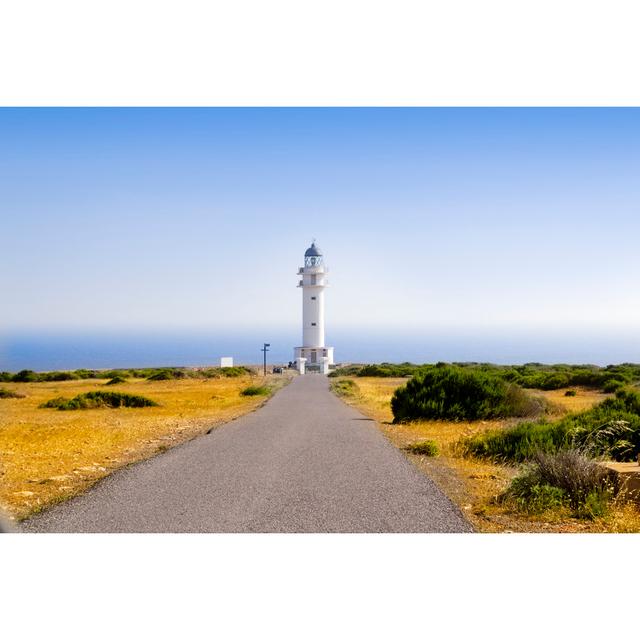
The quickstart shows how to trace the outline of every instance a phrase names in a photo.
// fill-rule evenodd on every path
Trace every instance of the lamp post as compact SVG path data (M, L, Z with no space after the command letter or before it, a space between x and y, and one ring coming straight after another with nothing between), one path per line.
M264 343L263 347L261 350L263 353L263 368L264 376L266 376L266 356L268 349L269 351L268 347L270 347L270 343Z

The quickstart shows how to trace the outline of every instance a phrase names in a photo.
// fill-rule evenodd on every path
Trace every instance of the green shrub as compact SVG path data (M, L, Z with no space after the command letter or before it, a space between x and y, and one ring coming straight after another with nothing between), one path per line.
M20 394L15 392L4 388L0 388L0 399L14 399L23 398L26 397L22 394Z
M121 376L114 376L109 379L105 386L120 384L127 382L127 379Z
M338 368L328 374L331 377L353 376L362 377L409 377L420 371L433 367L435 365L419 365L407 362L398 364L385 362L378 364L368 364L364 365L360 364L349 365Z
M540 514L546 511L560 508L568 504L567 496L561 488L542 483L536 473L529 471L513 479L509 488L501 497L503 501L511 503L520 511L531 514Z
M418 442L407 445L404 450L415 454L428 456L433 457L438 455L438 447L436 443L432 440L423 440Z
M240 392L240 395L244 396L248 396L269 395L271 392L270 388L266 386L251 385L247 387Z
M391 406L395 423L418 419L473 420L502 417L532 415L541 411L544 405L544 400L529 397L524 391L493 374L476 370L470 370L454 366L437 366L417 373L404 387L396 389L391 401Z
M459 446L463 454L483 458L487 458L497 462L517 463L530 459L538 452L552 452L569 445L566 430L560 423L549 423L545 421L537 422L523 422L510 428L490 430L472 437L461 440Z
M60 381L77 380L78 376L74 373L69 371L55 371L53 372L49 372L38 374L37 381L42 382L56 381Z
M492 459L499 462L520 462L533 458L537 452L549 453L568 448L578 448L590 457L605 456L621 461L635 460L640 452L640 397L636 392L619 390L614 398L609 398L592 408L583 412L569 415L554 423L542 421L521 423L513 427L500 430L491 430L460 441L459 446L463 454Z
M602 390L606 393L615 393L624 387L625 383L619 380L613 379L608 381L603 385Z
M332 390L339 396L350 396L354 395L359 391L359 387L353 380L347 379L339 379L332 382L331 385Z
M564 395L568 397L574 397L578 394L577 393L575 389L570 389L565 392Z
M245 375L254 375L254 371L247 367L241 366L234 366L232 367L225 367L217 369L220 375L224 377L239 377Z
M72 410L105 408L118 408L122 407L135 408L158 406L156 402L142 396L116 392L98 391L93 391L77 395L73 398L69 399L62 397L58 397L41 404L39 408L55 408L59 410Z
M624 385L640 381L640 365L628 363L607 366L603 368L592 365L569 365L565 364L547 365L536 363L528 363L524 365L496 365L488 363L468 362L464 363L452 363L457 367L472 371L479 371L496 375L504 380L524 388L533 388L547 390L559 389L574 386L582 386L594 388L601 388L609 382L614 381ZM400 364L384 363L368 365L348 365L329 373L330 377L347 376L357 376L398 377L409 376L434 367L450 367L447 363L440 362L435 365L419 365L405 362Z
M615 487L608 470L590 460L581 451L569 449L552 454L538 453L522 474L514 479L503 497L514 502L519 509L531 512L538 512L567 505L577 517L592 519L605 515L610 500L615 493Z
M71 402L70 399L60 396L59 396L40 404L38 408L56 408L56 409L65 407Z
M98 372L94 370L82 369L76 369L73 373L77 379L86 379L102 377L98 373Z
M346 366L343 366L335 369L328 374L328 377L333 378L345 376L355 376L361 369L363 365L350 365Z
M30 370L22 370L16 374L12 378L12 382L33 382L37 380L38 376L34 371Z
M598 517L602 517L606 515L609 509L610 503L612 497L612 490L608 489L597 489L588 493L584 499L578 506L575 512L578 517L592 520Z
M119 369L115 370L110 370L101 372L100 377L109 379L120 378L125 378L131 375L129 371L125 369Z
M147 379L149 381L155 381L172 380L176 378L171 371L167 370L163 370L154 373L148 376Z
M178 369L162 369L150 374L147 378L147 380L152 381L159 381L166 380L181 379L187 377L185 371Z

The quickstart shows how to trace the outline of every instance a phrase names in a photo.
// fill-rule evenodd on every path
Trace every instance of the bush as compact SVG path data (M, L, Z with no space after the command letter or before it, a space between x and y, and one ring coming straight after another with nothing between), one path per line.
M13 376L12 379L13 382L32 382L36 381L38 376L34 371L30 370L22 370Z
M459 446L463 454L483 458L487 458L496 462L519 463L530 459L538 452L553 452L568 445L566 430L558 423L541 422L523 422L510 428L490 430L472 437L461 440Z
M433 365L418 365L406 362L400 364L388 363L385 362L380 364L354 365L349 365L341 367L329 373L329 377L349 376L366 377L409 377L420 371L433 367Z
M0 388L0 399L14 399L23 398L26 397L22 394L20 394L4 388Z
M512 498L520 509L532 512L538 512L567 504L576 516L591 519L605 515L608 503L615 492L615 487L608 470L590 460L580 451L571 449L552 454L538 453L523 474L514 479L504 496L508 499Z
M187 377L187 374L183 370L177 369L161 369L150 375L147 378L148 381L159 381L166 380L181 379Z
M489 431L460 441L459 445L463 454L487 458L500 462L520 462L531 459L539 452L549 453L569 448L578 448L590 457L605 456L621 461L635 460L640 452L640 395L631 391L619 390L615 398L609 398L600 404L583 412L569 415L556 422L524 422L507 429Z
M620 380L613 379L608 381L603 385L602 390L606 393L615 393L626 385Z
M253 375L254 371L246 367L242 366L234 366L232 367L226 367L220 368L216 370L222 377L239 377L245 375Z
M81 369L77 369L73 373L77 379L86 379L102 377L98 373L97 371L93 370Z
M247 387L240 392L240 395L244 396L248 396L269 395L271 392L270 388L266 386L251 385Z
M40 408L55 408L59 410L72 410L105 408L118 408L122 407L135 408L158 406L156 402L142 396L116 392L96 391L76 395L73 399L69 399L62 397L58 397L40 405Z
M69 371L56 371L40 374L37 377L37 381L42 382L56 381L60 381L77 380L78 376L74 373Z
M407 445L404 450L415 454L428 456L433 457L438 455L438 447L436 443L432 440L423 440L418 442Z
M39 408L57 408L55 409L61 408L69 404L71 401L67 398L60 396L52 399L39 405Z
M575 397L577 394L576 390L572 389L568 390L564 393L564 396L569 397Z
M130 373L128 370L119 369L117 370L111 370L105 371L100 373L99 377L109 379L120 378L124 378L129 377Z
M514 478L509 488L501 497L503 501L512 503L520 511L531 514L539 514L549 510L556 509L567 505L567 496L562 489L541 482L537 474L530 471Z
M529 397L524 391L493 374L476 370L469 370L454 366L437 366L418 373L403 387L396 390L391 401L391 407L395 423L418 419L474 420L503 417L533 415L544 407L542 400Z
M351 396L355 394L359 391L359 387L353 380L347 379L340 379L331 383L331 388L337 395L342 396Z
M109 379L105 386L120 384L127 382L127 379L121 376L114 376Z

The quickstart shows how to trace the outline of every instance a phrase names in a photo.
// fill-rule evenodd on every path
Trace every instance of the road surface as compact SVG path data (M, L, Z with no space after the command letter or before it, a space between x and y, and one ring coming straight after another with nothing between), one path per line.
M326 377L314 374L295 378L262 408L156 457L116 472L81 496L47 510L22 524L23 530L33 532L472 532L470 524L429 478L423 475L381 434L374 423L331 393Z

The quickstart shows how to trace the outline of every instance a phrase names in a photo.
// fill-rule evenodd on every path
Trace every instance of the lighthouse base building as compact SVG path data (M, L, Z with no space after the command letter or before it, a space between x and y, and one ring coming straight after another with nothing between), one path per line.
M304 266L299 269L298 274L301 278L297 286L302 289L303 299L303 345L294 349L294 356L296 367L300 374L313 371L327 374L334 363L333 347L325 346L324 313L324 292L328 284L326 277L328 270L325 266L321 250L314 243L306 250Z
M294 356L296 364L296 368L299 372L304 374L306 370L313 371L317 370L321 373L325 374L329 373L330 365L334 365L333 352L333 347L314 348L308 347L296 347L294 350Z

